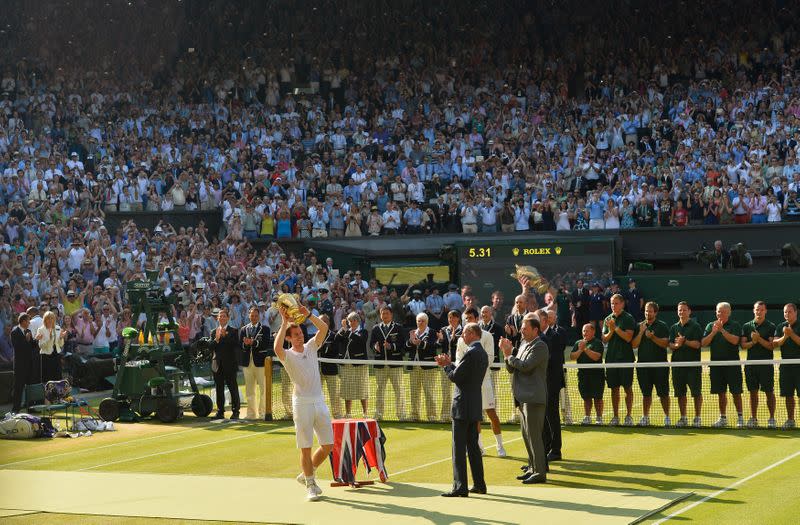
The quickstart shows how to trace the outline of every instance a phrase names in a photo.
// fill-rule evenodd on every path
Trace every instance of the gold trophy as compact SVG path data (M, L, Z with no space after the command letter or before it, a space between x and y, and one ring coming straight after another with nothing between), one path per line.
M275 308L285 307L290 318L295 324L301 324L306 320L306 316L299 311L300 306L298 297L294 294L284 293L278 295L274 305Z
M515 265L515 273L509 275L513 278L518 280L523 277L528 277L530 286L540 294L543 294L547 292L550 286L549 282L544 277L543 278L535 267L529 266Z

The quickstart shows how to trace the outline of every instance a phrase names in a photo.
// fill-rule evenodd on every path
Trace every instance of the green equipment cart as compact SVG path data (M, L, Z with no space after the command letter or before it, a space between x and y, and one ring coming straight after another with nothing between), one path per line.
M197 417L207 417L213 408L212 398L199 392L194 376L193 366L209 358L204 344L182 347L178 335L178 326L172 315L175 296L165 296L158 284L156 272L147 272L147 280L136 280L128 283L126 291L133 313L132 319L135 323L143 313L147 319L141 330L131 326L122 331L123 342L122 351L115 359L116 375L109 379L115 384L111 397L103 399L99 406L99 416L106 421L134 421L153 415L160 421L166 423L174 422L183 415L183 409L189 407ZM167 322L157 323L160 315L166 316Z

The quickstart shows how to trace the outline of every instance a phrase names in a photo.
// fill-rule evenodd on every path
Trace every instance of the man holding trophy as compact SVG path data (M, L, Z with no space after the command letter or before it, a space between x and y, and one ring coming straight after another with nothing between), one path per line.
M296 443L301 452L302 473L297 476L297 481L306 487L308 501L317 501L322 493L315 480L314 470L328 458L333 446L333 431L330 413L323 394L319 368L318 350L322 345L328 333L328 325L303 306L298 304L293 296L284 293L278 300L282 322L274 341L273 348L276 355L283 364L294 385L292 399L294 420L296 432ZM314 338L305 343L302 330L299 325L307 316L318 331ZM311 450L315 433L320 447L312 454ZM291 344L290 348L284 350L284 342L287 338ZM286 303L291 304L291 309L287 308Z

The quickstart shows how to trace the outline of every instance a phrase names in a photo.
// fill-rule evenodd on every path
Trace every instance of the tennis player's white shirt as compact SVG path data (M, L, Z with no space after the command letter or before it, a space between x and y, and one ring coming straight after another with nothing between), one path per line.
M484 410L496 408L496 402L490 372L490 368L486 369L482 385L482 406ZM495 357L494 340L490 332L482 330L480 342L488 357L488 361L491 366ZM460 362L464 355L468 350L468 345L464 342L462 338L458 338L456 353L456 363Z
M324 398L319 370L318 349L314 338L304 344L304 352L298 353L291 349L285 350L285 356L282 361L292 381L294 389L292 401L293 405L293 415L296 432L296 442L298 448L311 448L313 444L313 437L315 433L320 445L333 444L332 422L329 410Z

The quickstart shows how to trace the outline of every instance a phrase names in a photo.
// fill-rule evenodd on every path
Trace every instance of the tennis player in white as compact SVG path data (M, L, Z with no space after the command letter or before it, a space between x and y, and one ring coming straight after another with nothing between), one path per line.
M302 473L296 479L307 488L307 500L317 501L323 492L315 481L314 473L317 467L327 459L333 447L333 433L331 417L323 395L317 352L324 342L328 331L328 325L301 305L299 311L308 318L318 330L314 338L305 343L301 327L290 320L285 307L280 309L282 323L274 341L274 352L283 364L293 384L293 416L296 432L296 443L301 452ZM313 435L316 434L319 446L312 456ZM284 341L287 337L291 344L291 349L284 349Z

